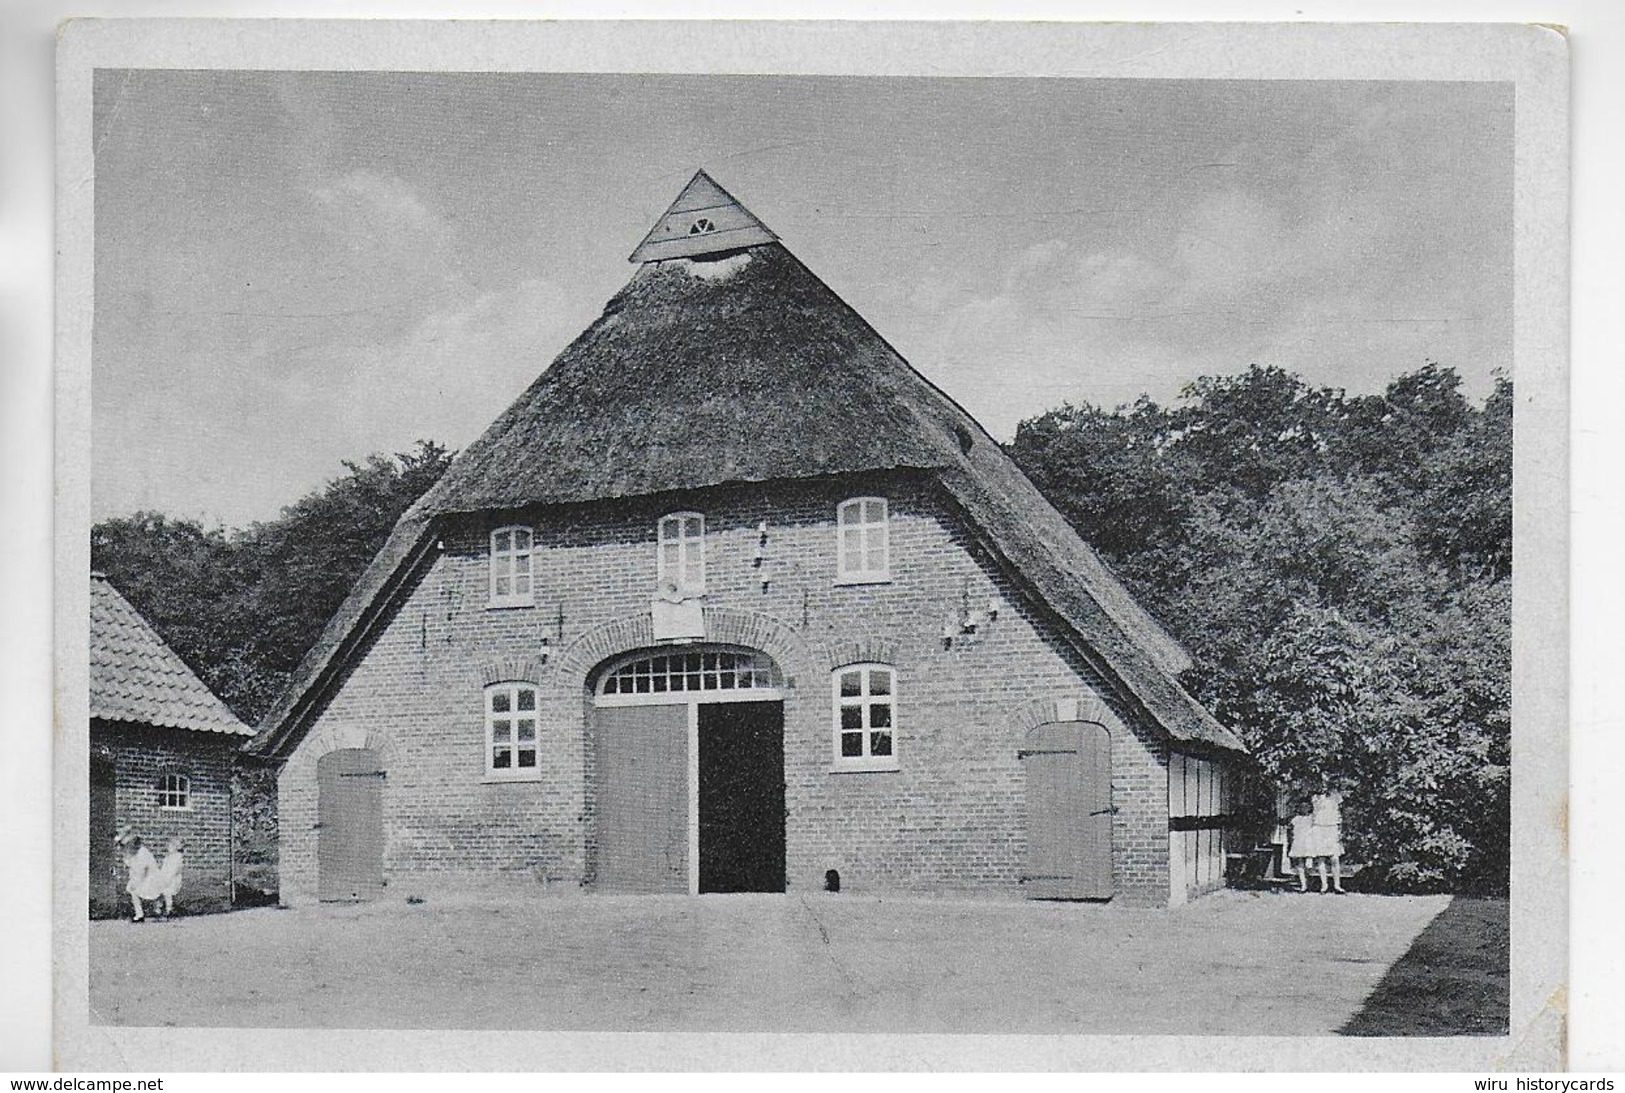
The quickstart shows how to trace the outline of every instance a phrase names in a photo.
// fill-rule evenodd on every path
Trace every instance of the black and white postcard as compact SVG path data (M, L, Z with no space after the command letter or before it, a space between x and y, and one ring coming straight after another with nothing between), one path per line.
M1558 1069L1566 966L1567 47L1560 31L1523 25L83 22L66 26L59 51L57 1057L73 1070L144 1058L164 1069Z

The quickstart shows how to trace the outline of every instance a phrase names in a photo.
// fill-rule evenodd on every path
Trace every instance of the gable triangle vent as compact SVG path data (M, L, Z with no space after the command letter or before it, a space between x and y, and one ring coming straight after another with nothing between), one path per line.
M713 254L777 241L777 236L701 169L694 176L628 259L634 263Z

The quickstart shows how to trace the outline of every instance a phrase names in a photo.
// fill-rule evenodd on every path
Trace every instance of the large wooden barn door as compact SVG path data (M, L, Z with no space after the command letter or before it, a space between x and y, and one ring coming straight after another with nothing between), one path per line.
M604 891L647 893L688 893L688 704L601 707L595 711L595 762L597 774L597 887Z
M782 702L705 703L698 707L699 787L698 831L699 863L699 892L781 892L785 890L785 795Z
M1113 895L1110 737L1105 727L1094 723L1070 722L1040 725L1031 732L1021 753L1026 774L1027 854L1023 885L1029 898L1072 899L1107 899Z
M326 901L359 901L377 898L383 889L383 845L382 801L385 775L378 753L370 749L342 749L327 753L318 762L318 845L319 899Z
M113 761L93 755L90 764L89 891L90 912L93 916L102 917L117 914L119 889L114 839L116 832L116 771Z

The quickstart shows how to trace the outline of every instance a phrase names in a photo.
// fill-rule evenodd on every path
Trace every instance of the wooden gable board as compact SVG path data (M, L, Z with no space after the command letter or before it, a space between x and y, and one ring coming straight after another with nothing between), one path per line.
M636 263L720 253L777 241L777 236L702 170L696 174L632 254L629 261Z

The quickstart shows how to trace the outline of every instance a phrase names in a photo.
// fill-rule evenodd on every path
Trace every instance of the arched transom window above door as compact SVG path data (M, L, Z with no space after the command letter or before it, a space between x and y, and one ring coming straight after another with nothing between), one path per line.
M602 675L598 690L601 699L659 695L700 696L702 701L717 697L779 690L783 683L774 662L762 653L741 649L706 649L639 655L613 666Z

